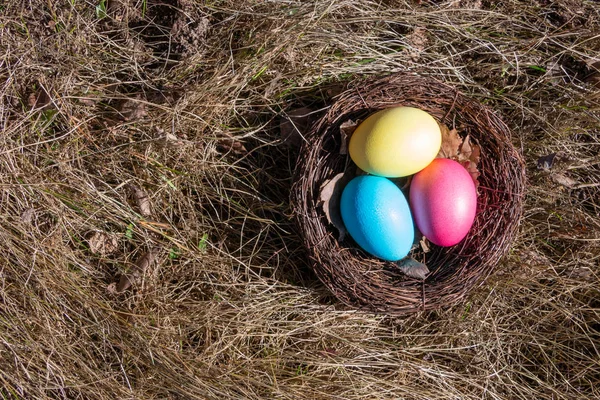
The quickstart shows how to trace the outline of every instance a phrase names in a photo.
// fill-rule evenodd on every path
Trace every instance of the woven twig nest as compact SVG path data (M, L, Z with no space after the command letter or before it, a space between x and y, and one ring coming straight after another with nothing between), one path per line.
M291 199L300 233L316 275L340 301L352 307L369 311L397 315L449 306L459 301L488 277L502 256L507 252L517 229L521 215L525 176L523 159L511 143L511 134L507 126L487 107L464 96L451 87L433 79L407 74L398 74L375 81L360 82L342 93L324 116L313 125L300 152ZM443 248L432 245L429 253L412 255L425 258L431 272L425 280L411 278L403 274L395 264L377 259L362 251L348 235L339 243L336 228L330 224L318 202L322 184L341 172L357 169L348 156L340 153L341 138L340 125L349 119L362 120L376 111L396 106L413 106L427 111L440 122L458 129L461 136L469 135L481 147L478 206L475 221L467 237L456 246Z

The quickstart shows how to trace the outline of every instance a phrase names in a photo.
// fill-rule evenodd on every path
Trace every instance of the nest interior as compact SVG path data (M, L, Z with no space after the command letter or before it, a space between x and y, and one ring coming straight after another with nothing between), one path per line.
M300 153L291 197L297 224L313 268L318 277L340 301L352 307L372 312L398 315L449 306L459 301L489 276L500 259L507 251L516 232L522 212L522 200L525 183L525 169L522 157L512 144L510 131L498 116L485 106L461 94L451 87L434 79L408 74L398 74L374 81L362 81L354 84L341 94L327 112L312 128ZM348 237L339 243L336 229L329 224L319 203L320 188L324 182L339 173L355 167L349 156L340 154L341 137L340 125L349 119L360 120L379 110L397 106L411 106L423 109L451 128L456 127L462 136L468 135L479 144L481 151L477 214L471 230L465 239L453 247L443 248L434 245L426 255L426 262L431 272L424 281L405 276L394 263L379 260L365 253Z

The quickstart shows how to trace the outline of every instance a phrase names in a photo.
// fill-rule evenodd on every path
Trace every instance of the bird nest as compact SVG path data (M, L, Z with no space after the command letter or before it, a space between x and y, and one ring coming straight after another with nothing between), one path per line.
M525 181L524 163L521 156L511 143L511 132L498 116L487 107L463 95L451 87L436 80L409 74L398 74L374 81L363 81L353 85L340 95L324 116L312 126L300 151L291 197L299 230L313 269L320 280L340 301L354 308L373 312L397 315L449 306L458 302L488 277L510 246L520 221ZM427 111L440 123L456 129L462 137L470 136L471 140L480 146L477 212L474 223L467 237L455 246L442 248L431 244L429 249L414 245L410 256L427 264L430 271L425 279L412 278L404 274L396 264L377 259L362 251L348 235L340 242L338 232L324 212L320 195L324 183L343 172L353 175L357 169L345 151L339 151L345 142L340 126L349 120L360 121L376 111L396 106L412 106Z

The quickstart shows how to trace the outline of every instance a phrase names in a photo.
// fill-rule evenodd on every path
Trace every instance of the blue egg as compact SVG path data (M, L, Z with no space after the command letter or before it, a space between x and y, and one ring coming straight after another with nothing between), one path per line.
M342 219L348 232L358 245L367 252L376 257L389 261L396 261L405 257L411 249L414 239L414 228L408 203L402 191L390 180L381 176L366 175L356 177L347 184L342 193L340 206Z

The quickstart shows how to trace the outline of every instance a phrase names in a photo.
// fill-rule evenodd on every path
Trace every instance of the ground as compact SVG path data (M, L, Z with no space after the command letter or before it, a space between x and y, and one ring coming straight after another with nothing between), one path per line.
M0 125L0 241L4 250L0 265L0 395L12 399L192 399L393 399L592 399L600 396L600 4L592 0L418 1L323 1L78 0L58 1L0 1ZM400 318L356 312L338 303L312 274L293 220L288 197L298 148L281 137L280 122L304 106L319 114L349 82L408 71L439 79L494 109L507 123L527 165L527 193L518 237L494 275L464 301L443 309Z

